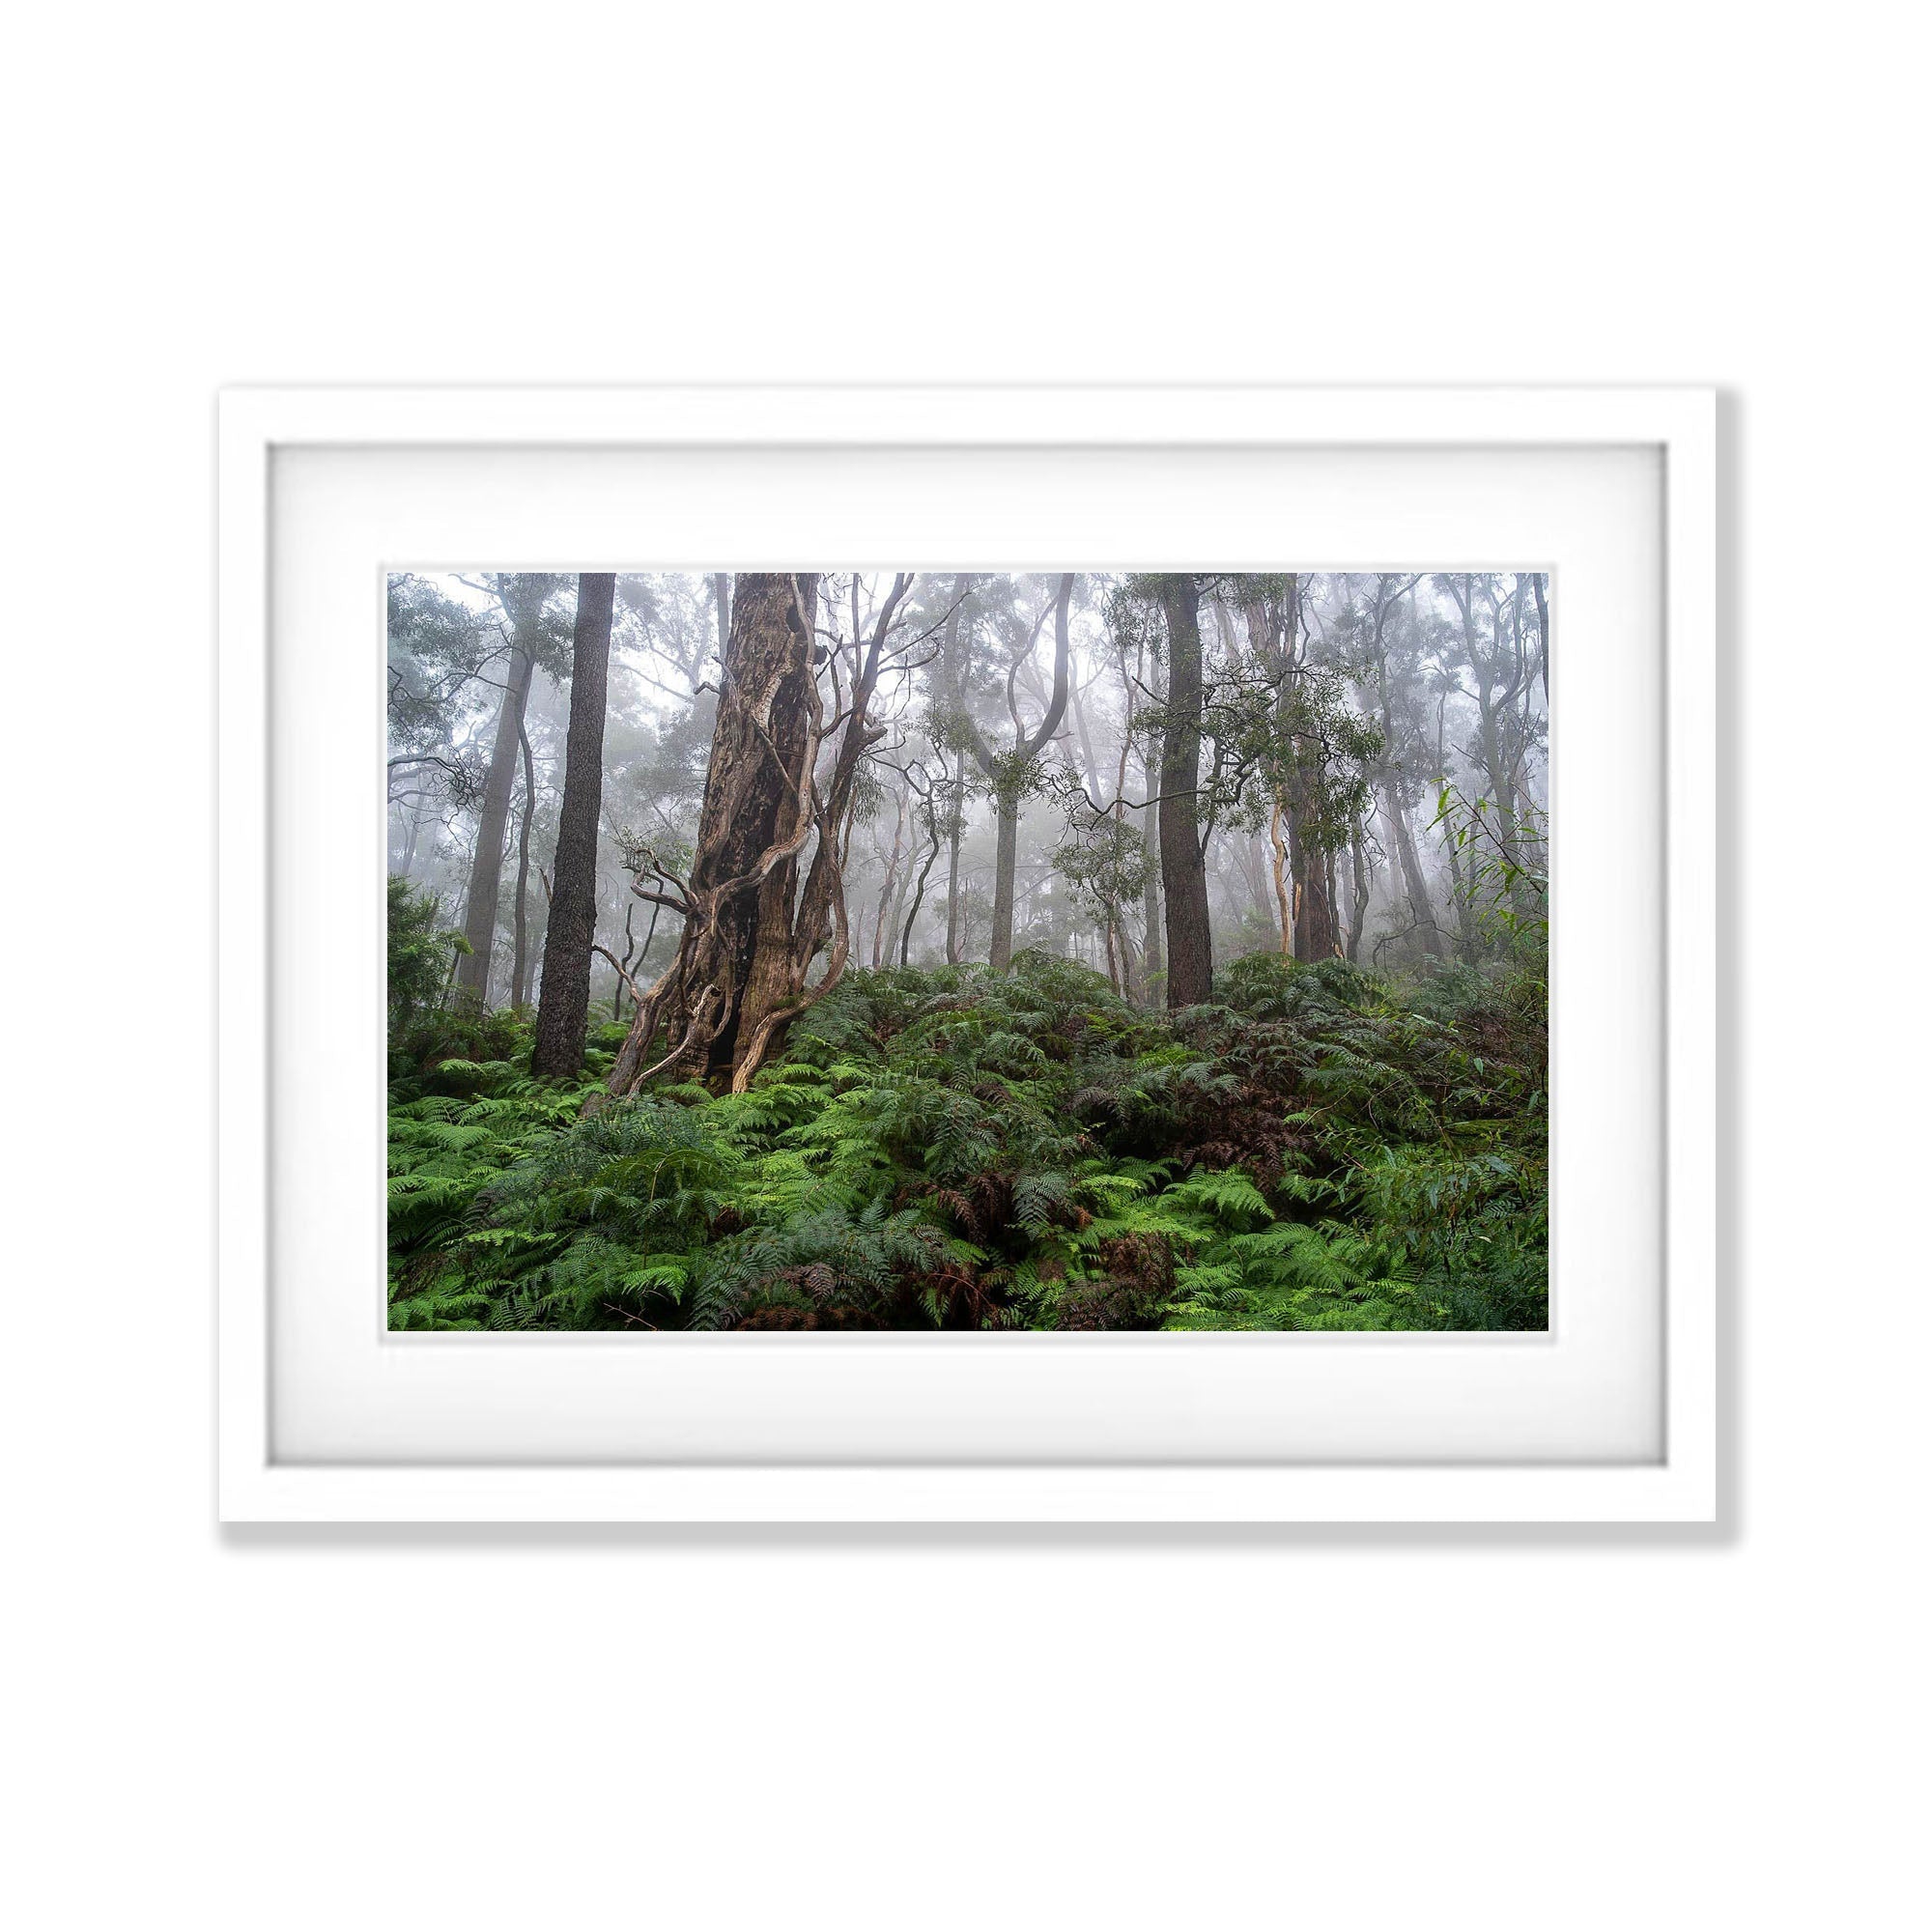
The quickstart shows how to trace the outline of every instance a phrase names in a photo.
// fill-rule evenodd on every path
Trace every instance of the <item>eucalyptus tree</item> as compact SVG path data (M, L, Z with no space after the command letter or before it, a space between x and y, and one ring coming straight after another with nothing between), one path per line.
M1442 959L1447 952L1409 815L1419 802L1429 762L1419 706L1422 652L1415 634L1411 598L1422 578L1399 573L1379 573L1372 580L1358 620L1364 639L1363 671L1382 745L1374 779L1393 859L1409 910L1411 933L1431 959ZM1406 628L1401 618L1407 606L1409 620Z
M848 636L818 574L739 574L729 590L729 630L721 668L718 713L689 878L652 851L631 888L641 900L670 906L684 921L677 959L647 995L633 987L639 1007L610 1080L611 1093L631 1093L657 1072L674 1069L742 1092L792 1020L839 981L853 943L843 883L852 825L865 792L867 760L890 729L876 709L883 680L901 675L936 627L917 628L906 606L914 576L899 572L881 595L855 575L845 586L852 624ZM667 1026L668 1050L654 1063L650 1056L658 1026ZM815 983L808 976L822 955L827 963Z
M536 1076L570 1077L582 1071L589 1000L589 974L596 930L598 837L603 792L603 753L608 695L608 672L616 581L613 573L580 576L574 620L570 715L563 791L547 922L542 987L530 1068Z
M1475 903L1499 882L1515 928L1543 917L1547 895L1547 864L1536 773L1546 751L1547 721L1535 696L1540 683L1547 694L1548 604L1542 574L1440 574L1432 581L1454 613L1441 624L1435 674L1443 694L1438 699L1438 826L1442 832L1457 904L1463 952L1467 957L1499 933L1498 923ZM1452 736L1446 721L1454 702L1459 736Z
M1071 889L1075 904L1089 913L1102 934L1109 980L1117 993L1137 994L1142 988L1141 973L1126 912L1141 902L1150 858L1138 827L1127 822L1117 800L1115 810L1092 813L1077 806L1068 836L1054 854L1054 873Z
M1429 681L1435 699L1435 779L1439 799L1435 822L1444 835L1442 842L1450 873L1451 898L1457 920L1457 950L1464 964L1477 964L1482 951L1471 882L1463 864L1463 848L1473 830L1452 772L1447 718L1449 699L1463 689L1453 667L1436 665Z
M956 753L956 769L943 796L935 792L924 800L929 820L944 815L944 838L949 853L946 892L946 961L952 965L962 960L961 892L960 859L967 803L965 782L967 695L971 678L972 624L967 615L975 580L971 574L959 573L953 576L952 600L930 681L933 696L929 709L928 731L936 746L949 748Z
M1434 582L1450 596L1460 617L1463 643L1463 662L1468 671L1478 723L1467 752L1484 778L1487 797L1492 802L1502 852L1513 865L1520 861L1519 796L1531 727L1520 703L1533 682L1534 663L1524 639L1523 607L1527 583L1520 574L1506 596L1496 576L1438 575Z
M907 867L895 902L892 932L897 934L897 964L909 964L912 939L940 846L950 838L956 853L963 796L964 752L955 752L952 773L947 773L945 750L934 748L935 772L928 774L923 759L916 759L903 766L905 780L916 801L912 814L916 827L924 831L926 842L923 861L916 846L908 853ZM953 951L963 943L965 895L950 890L947 914L947 962L958 963ZM908 890L913 899L909 909L903 904Z
M506 664L491 755L484 778L465 911L464 935L469 950L459 961L455 984L459 995L480 1005L488 999L493 954L500 913L501 878L512 796L522 756L524 724L532 676L537 667L558 668L568 621L554 606L570 580L554 574L503 573L481 580L496 605L496 627L503 644Z
M1199 608L1203 580L1190 574L1166 574L1156 579L1154 588L1166 629L1168 682L1160 769L1159 842L1167 962L1167 1004L1171 1009L1207 1001L1212 980L1212 940L1208 899L1204 842L1200 830L1199 795L1204 685Z
M477 693L501 652L494 629L482 613L455 600L431 580L413 574L396 573L386 584L388 802L400 824L402 849L391 867L407 877L414 868L422 830L439 812L473 810L482 792L485 774L467 734Z
M1159 868L1153 858L1158 848L1158 731L1142 724L1139 715L1143 696L1156 721L1166 700L1143 630L1136 626L1131 637L1133 669L1128 668L1130 639L1115 625L1114 636L1123 693L1123 737L1118 791L1125 792L1125 767L1130 746L1139 755L1142 805L1139 810L1139 829L1147 861L1143 866L1143 986L1146 1003L1155 1005L1164 988L1163 919ZM1110 613L1119 607L1110 599Z
M798 852L811 830L802 791L809 791L820 719L811 662L818 582L816 574L740 574L733 585L718 711L696 845L687 880L651 847L633 889L639 898L671 908L685 920L678 958L648 997L634 987L638 1009L610 1082L613 1093L630 1092L656 1069L644 1065L661 1016L670 1024L673 1044L659 1065L687 1067L709 1080L729 1077L749 999L754 1028L770 1006L772 974L754 988L760 935L789 904Z
M1221 580L1194 573L1130 575L1115 588L1108 605L1109 622L1123 662L1127 652L1164 660L1167 689L1139 721L1158 733L1158 764L1143 806L1156 812L1160 899L1164 909L1166 1001L1171 1009L1200 1004L1208 997L1212 976L1212 933L1205 849L1214 830L1213 782L1207 827L1202 823L1203 781L1201 760L1208 689L1200 618L1202 597ZM1153 973L1152 902L1149 896L1151 969ZM1216 775L1224 754L1217 739ZM1239 795L1238 778L1229 796Z
M870 964L875 969L887 962L887 929L897 930L896 913L904 898L911 867L912 846L908 839L909 820L914 820L916 802L907 784L882 786L882 802L892 805L892 841L889 851L880 838L875 852L881 868L881 884L873 923ZM874 822L883 823L883 808Z
M951 656L952 686L946 727L979 767L993 800L996 825L995 875L990 964L1004 971L1012 954L1019 820L1022 801L1043 789L1043 752L1059 731L1067 704L1070 641L1069 617L1075 574L1063 573L1050 592L1041 589L1037 611L1029 618L1018 595L1028 586L1024 580L1001 586L1012 593L990 605L983 616L1005 647L1004 700L1011 725L1010 742L999 744L975 718L970 686L970 649L962 652L955 639ZM1037 722L1029 725L1018 702L1021 687L1049 618L1054 634L1052 681ZM949 916L949 953L956 947L957 874ZM955 601L962 604L970 586L961 581Z
M1255 823L1264 815L1282 953L1306 961L1334 956L1345 951L1336 875L1337 854L1347 845L1366 796L1365 766L1380 750L1380 741L1347 698L1345 660L1319 654L1324 641L1307 620L1317 586L1300 574L1243 574L1227 581L1222 597L1238 605L1247 639L1248 659L1234 666L1228 709L1238 723L1236 776L1253 765L1264 782L1245 817Z

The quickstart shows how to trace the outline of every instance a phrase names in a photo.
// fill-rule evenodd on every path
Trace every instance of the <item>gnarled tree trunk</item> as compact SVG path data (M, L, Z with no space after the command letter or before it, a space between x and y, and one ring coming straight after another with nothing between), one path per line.
M653 1071L675 1069L719 1086L731 1082L742 1047L770 1017L786 978L799 851L809 838L810 768L818 743L812 655L817 578L813 575L739 574L731 587L721 692L693 865L688 882L661 870L633 890L684 914L687 924L676 960L639 1009L609 1084L613 1094L629 1093ZM645 1064L658 1024L669 1021L669 1051L654 1068Z
M692 874L686 883L655 861L632 887L639 896L673 905L687 920L677 962L641 1008L612 1074L611 1092L630 1093L656 1072L675 1067L742 1093L795 1019L839 981L852 942L842 881L863 761L886 730L869 710L899 610L916 579L899 572L862 648L856 634L858 592L854 586L854 678L828 777L820 783L818 756L827 726L817 682L816 577L747 573L734 585L719 709ZM643 1065L661 1016L669 1020L671 1048L655 1065ZM807 989L809 969L829 945L828 966L816 985ZM801 885L799 857L814 833L818 841Z

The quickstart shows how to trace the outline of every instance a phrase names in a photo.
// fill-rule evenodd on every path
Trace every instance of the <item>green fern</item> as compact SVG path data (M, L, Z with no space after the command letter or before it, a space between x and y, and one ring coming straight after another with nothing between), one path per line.
M433 1017L391 1058L390 1321L398 1328L1142 1327L1286 1329L1543 1326L1547 1319L1547 1091L1540 999L1506 977L1474 973L1412 984L1330 962L1303 968L1270 953L1235 961L1208 1003L1171 1017L1139 1012L1071 962L1024 953L1002 975L981 967L852 972L807 1014L746 1094L718 1096L687 1083L581 1115L599 1084L532 1081L523 1024Z

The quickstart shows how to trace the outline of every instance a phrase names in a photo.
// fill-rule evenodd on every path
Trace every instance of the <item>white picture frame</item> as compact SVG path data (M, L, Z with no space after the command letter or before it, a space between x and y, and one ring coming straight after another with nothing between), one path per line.
M1716 1220L1716 402L1708 388L731 388L237 389L221 396L219 534L220 1224L218 1508L224 1521L1713 1521L1719 1513ZM1662 1291L1649 1357L1658 1384L1647 1453L1507 1455L1450 1414L1435 1455L1358 1391L1422 1374L1403 1338L1261 1338L1276 1348L1244 1354L1194 1336L1185 1423L1203 1421L1202 1454L1179 1452L1188 1427L1136 1442L1128 1389L1156 1392L1177 1357L1113 1347L1131 1338L992 1337L945 1354L935 1401L964 1400L1030 1339L1054 1346L1027 1356L1031 1402L1072 1412L1105 1452L1087 1457L1077 1432L1015 1434L1019 1454L966 1448L938 1456L909 1418L859 1413L875 1398L880 1355L849 1350L822 1397L852 1426L819 1453L778 1453L765 1436L710 1440L702 1455L640 1457L617 1429L598 1447L597 1378L641 1373L634 1337L569 1338L540 1363L546 1402L561 1412L581 1386L578 1430L538 1438L498 1369L436 1338L355 1337L366 1379L333 1413L372 1417L366 1442L339 1425L315 1454L289 1452L314 1404L299 1381L327 1351L288 1349L306 1317L276 1298L272 1215L326 1228L354 1185L319 1162L275 1168L270 1094L301 1080L303 1056L271 994L270 873L297 820L270 756L274 707L290 705L285 611L278 619L275 518L354 498L336 484L304 485L303 452L353 452L464 476L506 517L578 463L771 465L831 451L849 472L913 458L931 492L995 458L1012 473L1084 457L1136 469L1175 514L1218 461L1325 464L1363 515L1394 465L1457 459L1474 478L1533 459L1619 457L1653 477L1659 676L1652 758L1662 878L1646 1019L1616 1050L1657 1069L1658 1145L1625 1134L1615 1157L1659 1168L1631 1251L1651 1257ZM373 1393L440 1370L457 1363L473 1408L463 1454L424 1454L407 1429L383 1429ZM820 1338L724 1338L675 1358L678 1385L726 1392L734 1376L781 1390L790 1363L832 1363ZM552 535L542 562L575 568L857 562L850 551L773 556L789 514L779 492L757 555L638 554L586 518L567 558ZM1292 1362L1306 1421L1290 1453L1222 1454L1208 1427L1222 1386L1265 1408L1266 1378ZM1403 554L1222 555L1226 567L1527 564L1519 547L1469 554L1479 505L1426 556L1430 520L1412 509ZM1429 1337L1440 1388L1476 1382L1515 1337ZM357 775L366 748L314 708L275 727ZM1140 560L1070 554L1042 535L1047 553L998 560L1042 566ZM1343 1432L1309 1395L1325 1384L1350 1391ZM928 555L875 560L967 567L991 558ZM302 675L337 677L332 660L305 653ZM828 542L798 505L800 547ZM1582 997L1558 966L1556 1007ZM535 565L498 552L455 560ZM915 1351L942 1338L875 1338ZM896 1356L921 1376L941 1357ZM1385 1346L1296 1350L1313 1340Z

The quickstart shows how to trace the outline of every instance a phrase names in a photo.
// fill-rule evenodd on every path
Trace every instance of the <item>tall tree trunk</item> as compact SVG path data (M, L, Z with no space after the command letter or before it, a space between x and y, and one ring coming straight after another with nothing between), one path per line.
M950 856L948 872L946 958L949 964L959 964L963 955L962 916L959 888L959 865L965 797L965 752L962 748L955 753L955 769L948 797ZM949 610L943 639L940 662L961 729L966 726L966 667L959 648L960 620L973 579L968 573L954 576L952 603Z
M1537 611L1540 671L1547 705L1548 701L1548 687L1550 647L1548 614L1546 591L1546 579L1540 572L1530 578Z
M1203 687L1198 582L1188 574L1162 578L1160 595L1166 621L1169 651L1168 720L1161 761L1159 824L1162 890L1166 909L1167 1004L1171 1009L1198 1004L1208 999L1212 976L1211 939L1205 862L1199 827L1198 797Z
M1110 904L1109 910L1115 940L1120 950L1122 964L1122 990L1128 999L1138 1002L1146 996L1140 961L1122 906Z
M796 788L808 749L806 688L813 676L811 625L816 621L816 577L800 578L797 597L789 574L740 575L732 584L729 656L732 681L740 687L736 741L724 747L723 705L707 782L692 883L696 890L747 870L771 846L802 834ZM708 1055L707 1075L717 1081L735 1069L739 1044L784 1003L798 867L796 851L774 865L755 893L738 893L720 908L720 932L727 943L731 1006ZM743 798L757 838L719 821ZM764 745L755 727L761 721L772 745ZM707 825L715 842L705 848ZM719 751L728 750L722 771Z
M1479 705L1479 757L1495 807L1498 837L1506 858L1514 865L1518 860L1518 831L1515 789L1510 759L1503 748L1497 714L1501 707L1486 700Z
M1240 604L1250 651L1275 690L1275 729L1288 732L1288 761L1276 797L1270 843L1282 922L1282 952L1304 961L1330 956L1339 952L1327 852L1310 829L1318 824L1324 756L1317 742L1292 729L1299 706L1293 680L1301 674L1299 575L1291 572L1276 596L1268 595L1265 579L1240 579Z
M655 864L631 886L635 894L675 906L686 922L675 966L650 994L610 1075L613 1094L633 1092L662 1068L702 1068L709 1083L746 1093L791 1023L838 983L853 949L843 880L864 760L888 730L868 709L891 654L894 619L917 579L901 569L876 613L869 641L858 642L858 586L851 592L855 656L851 689L832 724L837 745L827 772L818 768L827 726L817 680L817 576L745 574L732 586L730 624L692 872L687 882ZM654 1065L642 1065L661 1013L670 1019L670 1051ZM818 841L800 888L800 855L815 834ZM829 944L825 972L810 986L807 974Z
M1480 951L1475 913L1470 897L1470 885L1463 872L1456 826L1451 821L1444 824L1445 846L1451 877L1451 887L1458 923L1458 951L1463 962L1470 965L1478 963Z
M525 784L524 803L519 829L519 861L513 919L512 1006L520 1009L526 1005L529 988L526 906L530 858L530 838L534 801L533 763L526 727L519 731Z
M875 970L881 966L884 956L885 938L897 877L905 824L905 799L901 795L895 799L896 809L894 846L884 868L884 875L876 913L871 963Z
M1452 900L1458 922L1458 950L1464 964L1477 964L1479 952L1475 912L1471 899L1472 881L1464 878L1458 829L1453 817L1451 801L1454 796L1448 767L1446 734L1446 706L1448 694L1445 689L1437 703L1436 781L1442 804L1438 813L1450 875Z
M912 896L912 871L920 857L920 817L917 807L909 799L906 803L906 852L893 890L893 908L885 923L885 943L881 964L889 966L898 959L898 931L906 917L906 900ZM939 848L938 821L927 812L927 839L936 853ZM938 774L945 778L945 766L942 762Z
M962 910L959 890L959 864L963 823L964 794L964 752L958 754L956 775L949 794L949 824L950 853L948 880L946 958L949 964L959 964L962 956Z
M1277 796L1272 810L1268 838L1273 889L1277 904L1280 937L1280 952L1285 959L1294 956L1294 922L1293 904L1288 881L1289 873L1285 859L1286 839L1282 803Z
M912 889L913 867L916 856L916 844L909 843L897 875L890 908L885 923L886 940L881 954L881 964L890 965L893 959L894 936L900 930L905 907Z
M995 971L1007 969L1010 962L1012 949L1019 799L1014 788L997 786L993 795L996 814L996 853L990 963Z
M1356 963L1365 927L1371 890L1371 882L1363 829L1359 817L1351 820L1350 835L1351 885L1346 955L1350 963Z
M1159 849L1158 827L1158 807L1151 802L1158 794L1158 765L1151 755L1143 758L1143 786L1148 801L1141 812L1141 827L1146 856L1143 892L1145 970L1148 1003L1152 1006L1165 971L1163 948L1163 920L1157 854Z
M1383 762L1378 781L1384 818L1389 828L1393 861L1410 906L1411 922L1429 957L1440 959L1446 950L1437 926L1408 821L1399 796L1399 774L1402 764L1384 641L1386 620L1419 580L1412 578L1402 583L1389 574L1379 575L1376 597L1372 649L1383 742ZM1464 599L1468 593L1468 579L1462 580ZM1454 595L1453 579L1436 580L1451 586Z
M1267 837L1260 834L1243 836L1237 832L1230 836L1221 848L1223 863L1231 861L1241 885L1243 900L1236 915L1243 923L1251 912L1265 918L1273 892Z
M1068 707L1074 722L1076 739L1080 747L1082 775L1093 798L1097 802L1104 796L1103 779L1094 750L1086 720L1080 686L1076 678L1069 682Z
M1291 772L1291 795L1286 821L1293 926L1291 952L1295 958L1305 961L1312 957L1309 941L1309 869L1307 845L1300 829L1299 771Z
M908 963L912 932L923 901L927 880L940 849L940 822L936 817L929 820L928 833L929 840L927 854L919 872L911 909L904 915L899 944L898 962L901 968ZM899 920L899 910L895 907L895 922ZM910 875L911 859L908 855L908 871Z
M1309 768L1302 760L1310 755L1297 743L1288 821L1294 915L1293 955L1306 962L1336 956L1340 951L1329 867L1330 856L1308 833L1309 824L1321 822L1313 808Z
M615 587L613 573L581 575L573 644L573 671L564 784L544 952L545 963L530 1070L537 1077L571 1078L582 1072L589 999L589 969L596 923L597 832L601 810L603 747L607 706L609 656Z
M1417 935L1429 957L1438 960L1445 956L1445 944L1438 926L1410 827L1392 778L1384 782L1383 810L1396 849L1401 873Z
M808 838L806 783L816 742L812 659L817 576L749 572L735 577L712 745L691 874L678 895L633 888L687 916L677 959L637 1015L609 1083L613 1094L633 1092L650 1069L646 1059L660 1018L668 1018L672 1034L663 1065L696 1074L715 1086L730 1084L739 1046L772 1011L774 996L788 968L798 853Z
M1504 743L1502 726L1506 719L1513 719L1516 696L1529 677L1521 656L1520 627L1520 578L1516 608L1518 633L1515 668L1498 691L1494 680L1502 674L1501 611L1492 595L1492 621L1490 658L1486 664L1478 646L1474 583L1468 576L1442 578L1458 607L1463 627L1465 654L1476 676L1479 717L1478 762L1489 784L1495 810L1495 830L1504 857L1514 868L1520 864L1517 805L1512 750ZM1521 912L1520 881L1512 881L1511 897Z
M1070 572L1062 576L1055 605L1055 672L1051 697L1040 724L1032 732L1016 731L1015 744L1004 769L986 759L995 781L993 793L997 818L996 867L990 962L995 970L1004 970L1010 962L1013 936L1018 817L1022 794L1033 762L1057 730L1068 701L1069 614L1073 577Z
M486 781L466 907L465 935L470 951L457 961L456 995L482 1006L487 1000L497 918L508 818L525 713L534 663L521 642L513 641Z

